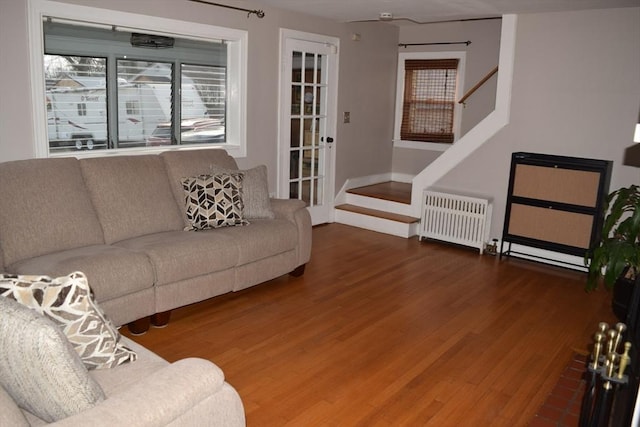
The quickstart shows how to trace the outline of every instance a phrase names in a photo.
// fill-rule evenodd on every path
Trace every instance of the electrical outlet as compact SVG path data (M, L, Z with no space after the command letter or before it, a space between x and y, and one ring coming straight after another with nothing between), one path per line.
M343 123L350 123L350 112L344 112L343 121Z

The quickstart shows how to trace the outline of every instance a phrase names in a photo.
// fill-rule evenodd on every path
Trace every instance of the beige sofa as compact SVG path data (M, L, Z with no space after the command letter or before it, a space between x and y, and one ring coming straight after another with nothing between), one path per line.
M311 220L304 203L298 200L270 200L274 218L247 218L250 225L219 228L202 231L185 231L184 195L180 178L211 173L212 168L237 169L236 161L220 148L184 151L169 151L157 155L119 156L81 159L71 158L33 159L0 163L0 270L8 273L62 276L74 271L82 271L87 275L97 301L116 326L128 324L133 333L145 332L151 321L160 326L168 322L170 310L229 292L244 289L288 273L302 274L311 252Z
M44 425L61 426L135 426L143 427L162 426L212 426L241 427L246 424L242 402L234 388L225 381L221 370L209 360L193 358L183 359L171 364L132 341L121 336L119 345L128 345L127 352L136 351L137 359L117 366L88 370L88 366L96 363L96 353L77 352L77 347L72 344L69 336L52 317L44 316L35 310L3 295L0 299L0 360L0 426L24 427Z

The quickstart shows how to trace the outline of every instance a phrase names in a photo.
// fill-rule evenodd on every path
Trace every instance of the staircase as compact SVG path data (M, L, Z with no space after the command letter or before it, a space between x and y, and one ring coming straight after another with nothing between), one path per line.
M418 234L418 227L420 219L409 215L411 204L411 194L412 184L389 181L347 190L345 197L345 203L335 207L335 222L407 238Z

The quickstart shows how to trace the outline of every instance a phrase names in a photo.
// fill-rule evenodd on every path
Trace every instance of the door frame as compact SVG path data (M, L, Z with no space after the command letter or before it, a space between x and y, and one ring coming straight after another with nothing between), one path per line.
M336 147L338 140L336 136L337 129L339 57L339 50L340 38L319 34L303 32L280 27L279 70L278 109L277 178L276 196L280 198L289 198L289 193L283 189L289 180L289 171L288 162L289 146L285 146L284 141L289 141L289 137L284 134L289 125L290 119L290 100L284 100L285 84L289 86L291 82L284 82L287 61L285 57L286 49L286 41L291 40L298 40L306 42L322 44L331 48L331 54L327 56L327 79L329 83L327 93L327 101L326 134L334 139L333 145L325 150L325 159L329 166L325 176L324 201L327 209L326 216L311 215L313 225L334 221ZM285 101L289 110L284 107Z

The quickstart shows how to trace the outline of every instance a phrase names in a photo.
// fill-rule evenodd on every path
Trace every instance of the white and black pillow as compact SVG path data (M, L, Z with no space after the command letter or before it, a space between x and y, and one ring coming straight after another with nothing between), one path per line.
M247 225L248 221L244 219L244 205L242 189L244 174L231 172L211 175L203 175L183 178L181 181L185 195L185 208L187 220L190 225L186 230L200 230L230 226Z
M0 296L10 298L51 319L58 324L88 369L110 368L137 359L137 353L120 343L120 334L95 301L86 276L80 272L75 272L67 276L52 278L48 276L14 275L0 275Z

